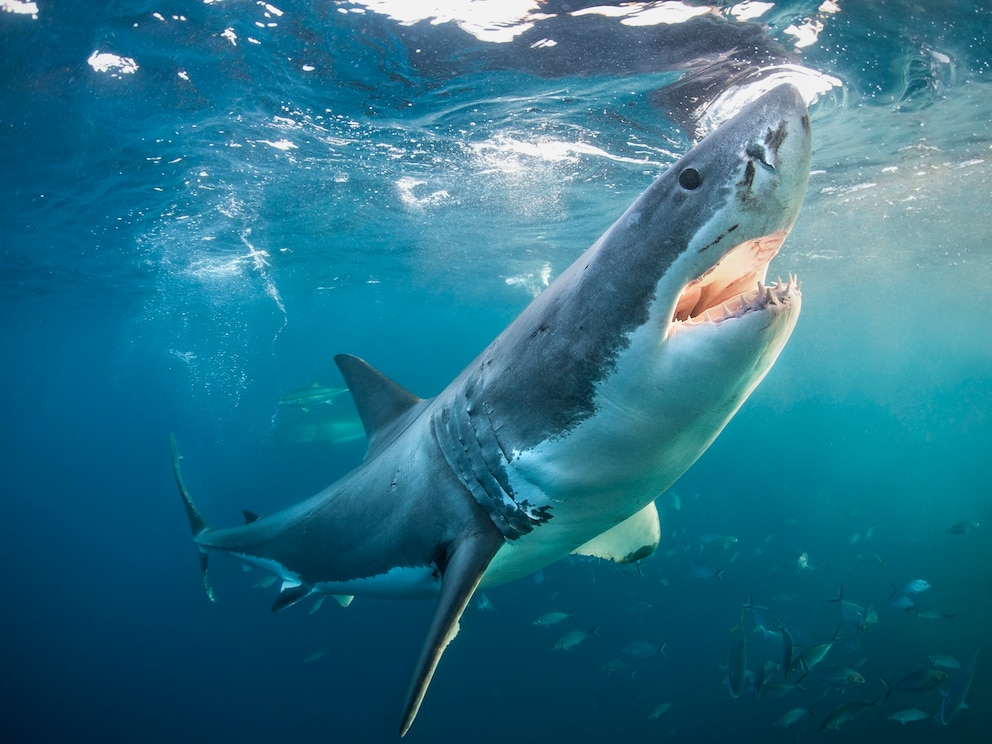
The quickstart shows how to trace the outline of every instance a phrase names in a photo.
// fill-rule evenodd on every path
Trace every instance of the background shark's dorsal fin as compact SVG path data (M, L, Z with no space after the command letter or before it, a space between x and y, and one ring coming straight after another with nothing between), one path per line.
M258 520L259 516L253 512L248 510L242 510L243 515L245 520L245 524L250 524Z
M358 357L345 354L335 355L335 360L351 393L365 430L371 451L376 434L420 402L420 398L396 383Z

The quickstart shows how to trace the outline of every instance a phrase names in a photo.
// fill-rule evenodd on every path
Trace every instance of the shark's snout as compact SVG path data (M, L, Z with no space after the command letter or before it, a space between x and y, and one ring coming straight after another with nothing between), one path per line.
M714 134L711 142L703 141L694 160L720 164L714 170L732 184L721 198L711 196L711 202L724 202L699 234L716 236L697 243L695 260L685 260L690 275L682 281L671 317L671 331L681 324L718 323L750 312L792 305L798 311L799 282L794 279L765 286L769 265L783 243L797 215L805 190L811 155L809 116L800 92L791 85L782 85L755 101Z

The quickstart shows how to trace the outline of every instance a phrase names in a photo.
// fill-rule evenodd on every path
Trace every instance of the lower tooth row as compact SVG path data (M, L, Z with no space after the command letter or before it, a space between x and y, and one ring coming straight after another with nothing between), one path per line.
M722 303L723 314L718 317L729 317L755 302L760 303L763 298L765 304L778 305L782 303L778 295L786 295L794 289L802 289L795 275L790 273L787 281L783 287L782 279L778 278L774 287L765 286L761 280L757 280L757 297L750 302L744 294L740 294L737 299L738 304L736 308L731 308L726 302ZM684 322L694 323L699 322L711 322L713 318L711 307L699 315L686 318Z

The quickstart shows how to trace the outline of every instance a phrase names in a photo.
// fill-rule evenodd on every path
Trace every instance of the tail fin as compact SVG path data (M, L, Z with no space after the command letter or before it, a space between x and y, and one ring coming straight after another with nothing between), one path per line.
M196 507L189 494L183 479L180 466L182 457L178 450L174 434L170 434L170 445L174 475L186 512L194 540L199 535L210 528ZM206 552L201 546L197 545L200 556L200 567L204 588L209 599L213 602L217 601L208 577L208 557Z
M883 675L881 679L886 688L885 696L880 701L886 701L889 697L894 689L894 685L887 680Z

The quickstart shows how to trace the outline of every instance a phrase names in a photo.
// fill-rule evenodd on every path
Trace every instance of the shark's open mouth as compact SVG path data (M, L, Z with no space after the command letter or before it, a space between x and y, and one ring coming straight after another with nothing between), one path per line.
M800 285L791 274L787 282L778 281L769 287L764 284L769 263L778 251L786 236L787 232L779 232L740 244L726 254L721 261L699 277L689 282L683 290L676 305L672 323L717 323L774 305L786 305L799 293Z

